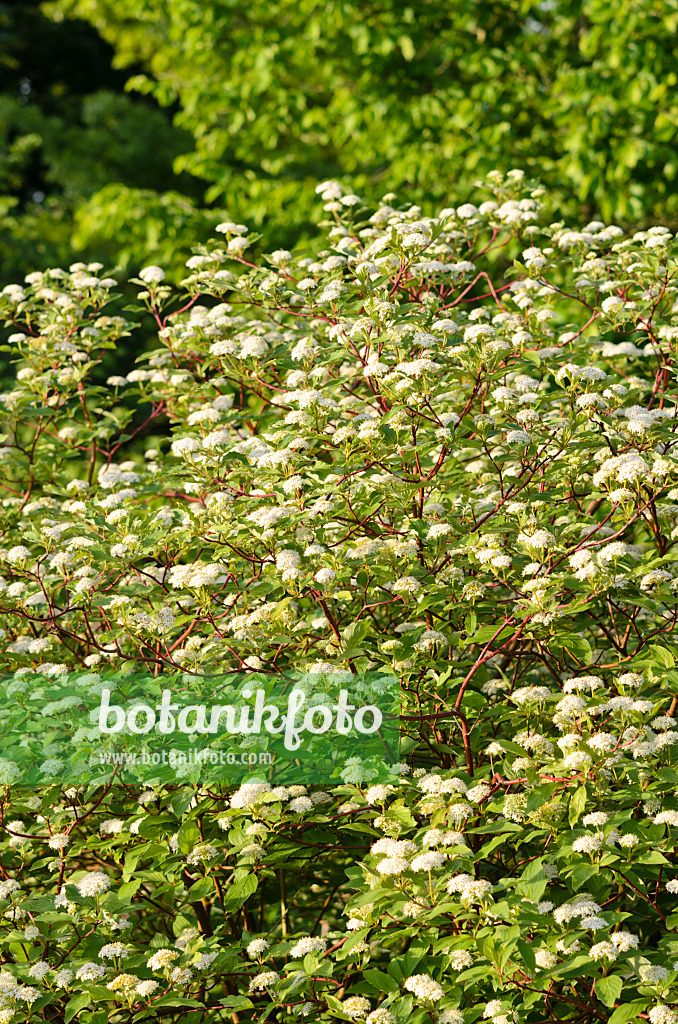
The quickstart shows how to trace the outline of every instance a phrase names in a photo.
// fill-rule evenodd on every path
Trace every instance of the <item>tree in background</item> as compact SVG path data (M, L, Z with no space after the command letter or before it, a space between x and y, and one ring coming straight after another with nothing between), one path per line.
M678 106L675 96L675 36L678 13L674 0L628 0L621 19L614 5L598 0L452 0L422 0L416 5L397 0L250 0L53 0L46 7L53 18L86 18L116 50L115 67L145 69L131 77L128 87L176 110L174 123L195 140L175 162L175 170L194 175L206 183L205 201L222 203L238 218L284 233L287 223L309 217L311 206L300 184L323 177L346 177L361 194L380 195L387 187L406 194L411 186L424 201L463 201L457 182L500 168L523 167L560 191L570 213L597 214L630 223L658 217L674 221L678 212L677 160ZM95 196L79 220L82 237L122 199L120 191Z
M112 68L113 50L90 25L81 20L60 23L44 17L36 0L25 0L19 5L0 3L0 254L5 282L36 267L71 262L80 242L92 255L114 263L134 251L157 248L152 236L163 237L167 253L185 225L190 228L181 244L187 246L202 229L205 216L193 203L202 196L202 184L188 174L175 175L171 166L178 155L191 145L191 135L171 124L171 110L165 112L152 98L124 93L126 74ZM93 196L113 196L116 189L125 192L128 214L115 233L102 219L95 223L87 212ZM143 206L134 217L134 199Z
M41 7L32 0L19 6L0 5L6 39L0 74L0 130L5 142L0 174L4 219L0 243L11 280L25 266L64 264L68 252L123 265L153 260L178 274L190 242L204 241L223 216L265 229L270 245L290 245L290 224L309 235L318 207L308 184L323 177L340 178L371 201L394 189L405 200L413 189L424 206L465 201L475 176L519 166L543 180L559 198L563 216L602 216L629 225L678 222L678 108L674 50L678 16L675 0L626 0L623 18L604 0L452 0L422 0L415 6L401 0L278 0L273 4L257 0L52 0Z

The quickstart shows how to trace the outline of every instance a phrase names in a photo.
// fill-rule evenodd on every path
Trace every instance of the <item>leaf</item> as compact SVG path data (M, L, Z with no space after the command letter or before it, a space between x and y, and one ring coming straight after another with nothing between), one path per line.
M517 940L516 944L524 963L531 972L534 972L536 968L536 963L534 951L530 944L521 940Z
M198 1001L185 997L174 997L166 996L161 998L154 1003L154 1007L182 1007L186 1006L204 1009L204 1005Z
M399 985L391 976L382 971L375 969L366 969L363 973L365 980L378 991L393 992L399 992Z
M581 816L586 806L587 794L586 786L584 785L576 789L570 798L568 818L570 826L573 827Z
M68 1024L78 1013L89 1005L91 997L89 992L84 992L70 999L65 1008L64 1015L64 1023Z
M237 910L243 905L247 898L255 892L258 886L258 881L256 876L252 873L248 873L245 877L234 883L227 891L224 902L224 914L230 914Z
M409 35L404 34L399 37L398 42L403 58L408 62L412 61L415 55L415 48L412 40Z
M599 874L599 864L594 864L578 863L567 872L567 876L571 881L576 891L583 887L590 877Z
M130 879L136 868L139 860L142 856L144 852L144 846L138 846L125 854L123 873L123 881L126 882Z
M583 969L591 966L594 962L591 958L585 955L579 955L574 957L571 961L560 964L553 968L540 974L539 978L540 984L552 978L566 979L573 977L583 976Z
M193 790L187 787L174 794L170 802L173 812L177 817L181 817L187 810L194 796Z
M542 858L537 858L528 863L524 869L518 884L517 889L524 895L533 900L539 901L543 895L548 883L548 879L543 869Z
M628 957L627 962L632 968L638 979L642 981L642 968L649 966L651 966L651 961L641 955L635 955Z
M555 643L572 654L578 660L582 662L587 663L591 660L592 652L589 642L584 638L574 635L565 635L558 637Z
M629 1003L626 1003L616 1008L608 1020L608 1024L624 1024L636 1017L648 1007L649 1003L645 1000L636 1000Z
M362 621L352 623L341 632L346 646L356 646L368 633L370 628L368 622Z
M477 623L477 617L475 612L470 612L466 617L464 623L464 629L468 637L469 636L474 633Z
M224 1009L232 1010L236 1011L250 1008L254 1005L251 1000L245 996L239 995L227 996L222 1001L222 1005Z
M623 982L621 977L615 975L612 975L599 979L595 983L595 993L606 1006L613 1007L615 1003L619 998L622 992Z
M510 626L503 628L500 633L495 636L497 632L498 626L494 624L490 624L481 627L474 633L472 637L468 637L464 643L485 644L493 638L495 643L499 643L515 632L515 628Z
M141 884L141 879L136 879L131 881L127 882L120 886L117 895L121 903L130 903L132 898L138 890Z
M200 840L200 836L197 824L194 820L190 820L182 824L178 832L178 848L180 853L188 854Z
M199 902L214 890L214 884L211 877L206 877L196 881L188 891L188 897L191 902Z
M675 659L672 653L665 648L655 645L650 645L649 652L651 656L652 663L656 664L665 669L672 669L675 665Z
M637 857L637 863L646 864L660 864L664 865L670 863L659 850L649 850Z
M550 801L553 795L559 789L559 783L549 783L537 787L529 792L526 809L528 814L538 809L546 803Z
M396 981L401 985L404 979L402 971L399 964L396 960L391 960L387 968L388 974Z

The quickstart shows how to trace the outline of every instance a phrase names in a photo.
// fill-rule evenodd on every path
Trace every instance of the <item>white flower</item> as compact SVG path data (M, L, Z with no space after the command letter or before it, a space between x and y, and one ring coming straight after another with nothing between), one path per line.
M322 953L326 948L326 940L320 937L307 937L299 940L289 951L289 956L293 958L300 958L310 953Z
M621 951L626 951L637 948L639 944L639 940L637 936L627 931L618 931L611 933L610 940L617 949Z
M581 918L581 926L594 932L609 927L607 922L603 918L594 915Z
M530 436L523 430L512 430L507 432L506 437L507 444L522 444L526 445L532 442Z
M582 818L582 824L586 826L590 825L597 826L601 826L607 823L608 819L608 815L604 812L593 812L586 815Z
M668 810L657 813L653 819L653 824L666 824L672 826L678 826L678 811L672 810Z
M396 875L400 875L409 869L410 865L408 861L402 857L396 856L391 856L385 858L379 862L376 869L378 873L385 876Z
M139 982L136 986L136 991L141 995L145 997L149 997L156 991L159 986L158 982L154 980L146 980Z
M147 965L151 970L156 971L163 970L171 965L180 955L179 953L174 950L164 948L151 955L147 961Z
M449 966L455 970L462 970L472 965L474 959L468 950L461 949L451 951L449 955Z
M661 986L668 980L668 970L664 967L653 965L640 965L640 974L643 981L647 984Z
M596 961L604 959L611 962L617 959L618 951L616 947L609 941L603 941L590 946L589 955Z
M599 835L588 835L575 839L572 845L573 852L592 853L598 851L602 848L602 840Z
M342 1011L350 1018L354 1020L365 1017L370 1008L370 1003L367 998L360 996L350 996L342 1002Z
M106 972L104 967L92 962L85 962L76 972L76 976L79 980L88 981L97 980L105 975Z
M648 1010L648 1016L651 1024L678 1024L678 1012L662 1004L658 1004Z
M81 896L95 896L106 892L110 886L110 880L107 875L99 871L92 871L83 876L77 883L77 888Z
M125 946L125 945L119 942L114 942L103 946L98 953L99 959L121 959L129 956L129 952Z
M155 284L159 283L165 279L165 273L163 269L155 265L149 265L140 270L139 277L145 284Z
M420 975L414 975L405 979L404 986L407 991L411 992L419 999L434 1002L438 1001L444 997L444 991L440 984L427 975L422 974Z
M390 1011L384 1007L380 1007L367 1015L365 1019L367 1024L396 1024L396 1019Z
M444 865L446 858L445 854L435 851L423 853L413 859L410 866L412 871L417 872L428 872L442 868Z
M414 594L418 592L421 588L421 585L417 579L411 576L405 576L397 580L392 586L392 590L397 593Z
M50 971L50 965L45 961L39 961L32 965L29 971L29 977L41 980Z
M280 978L279 974L274 971L266 971L258 974L251 979L249 987L250 992L264 991L275 986Z
M255 939L250 942L246 948L247 954L250 959L255 959L263 955L270 945L268 941L261 939Z
M288 806L289 810L299 814L307 813L313 809L314 805L312 800L306 796L300 796L290 800Z

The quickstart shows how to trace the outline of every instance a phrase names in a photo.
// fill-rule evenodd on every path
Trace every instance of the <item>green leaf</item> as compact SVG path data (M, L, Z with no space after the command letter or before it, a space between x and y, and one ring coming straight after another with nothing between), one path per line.
M522 894L532 900L539 901L543 895L548 883L548 878L544 872L542 858L536 858L528 863L525 867L520 878L517 888Z
M342 636L346 646L356 646L369 632L370 627L368 622L364 621L361 621L352 623L340 632Z
M91 997L89 992L84 992L70 999L65 1008L64 1015L64 1023L68 1024L78 1013L89 1005Z
M228 996L222 1000L222 1005L224 1009L236 1011L251 1008L253 1005L252 1001L246 996L236 995L232 996Z
M581 816L586 806L587 796L586 786L582 785L575 790L570 799L568 815L570 827L573 827Z
M142 856L144 852L144 846L137 846L136 848L126 853L125 856L123 872L123 881L126 882L130 879L136 868L139 860Z
M154 1006L159 1007L183 1007L185 1006L203 1009L205 1005L195 1000L186 997L166 996L161 998L154 1003Z
M672 669L675 665L675 659L673 655L670 651L663 647L654 644L649 647L649 653L651 656L652 663L666 669Z
M258 879L253 873L249 873L243 878L233 884L227 891L224 902L224 913L230 914L237 910L243 905L247 898L255 892L258 886Z
M636 1017L646 1009L649 1004L647 1000L637 1000L623 1004L615 1009L608 1021L608 1024L624 1024Z
M485 644L495 636L495 643L500 643L515 632L515 627L504 627L496 637L498 625L492 624L480 627L472 636L467 638L466 643L472 642L476 644Z
M402 984L403 980L403 973L399 964L396 960L391 960L387 968L388 973L394 980L400 984Z
M623 982L621 977L614 975L610 975L600 979L595 982L595 993L604 1004L609 1007L613 1007L615 1003L619 998L622 992Z
M188 854L200 840L200 835L198 827L194 820L190 820L182 824L178 832L178 848L181 853Z
M578 661L587 663L591 660L592 652L589 642L584 638L574 635L560 635L554 643L572 654Z
M192 885L188 891L188 897L191 902L198 902L214 891L214 882L210 876L198 880Z
M559 788L560 783L550 783L541 785L530 791L527 802L526 811L530 813L538 809L546 803L550 801L553 795Z
M141 884L141 879L135 879L135 880L127 882L120 886L117 895L121 903L130 903L132 898L138 890Z
M187 787L173 795L170 801L170 804L175 815L179 817L185 813L189 806L194 796L193 790Z
M534 951L530 943L525 942L517 939L516 944L524 963L531 972L534 972L536 968L536 963Z
M366 969L363 973L364 979L378 991L383 991L391 993L399 992L399 985L391 976L380 970L374 969Z
M464 624L464 629L468 637L474 633L477 623L477 617L475 612L471 612L465 617Z

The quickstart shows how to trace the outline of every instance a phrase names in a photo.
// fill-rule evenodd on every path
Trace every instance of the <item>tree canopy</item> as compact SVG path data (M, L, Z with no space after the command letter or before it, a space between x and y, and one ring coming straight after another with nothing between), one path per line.
M176 110L174 120L193 140L174 164L177 171L189 172L206 183L205 201L225 204L231 213L255 223L272 220L280 228L310 214L300 183L327 176L351 178L352 187L377 197L387 188L406 192L412 186L423 201L461 200L459 179L470 185L473 175L520 166L559 190L566 205L626 222L675 217L678 207L676 145L678 106L675 97L675 38L678 10L675 0L632 0L623 13L601 0L456 0L447 4L426 0L415 6L396 0L279 0L275 5L259 0L244 5L238 0L54 0L47 7L54 17L86 18L114 48L116 68L144 69L131 75L128 87Z
M659 220L672 226L678 215L674 39L678 21L676 0L632 0L621 19L615 7L598 0L455 0L447 5L425 0L414 8L395 0L337 0L241 4L235 0L53 0L41 6L32 0L19 6L0 6L5 49L0 74L0 132L5 144L0 176L4 221L2 244L6 281L32 266L67 262L71 249L87 258L137 265L152 259L179 270L184 253L225 215L266 229L270 244L290 245L291 226L309 232L316 212L311 184L323 176L339 178L374 201L393 189L405 200L413 188L424 209L468 198L474 179L496 169L524 168L551 187L568 216L602 215L628 226Z

